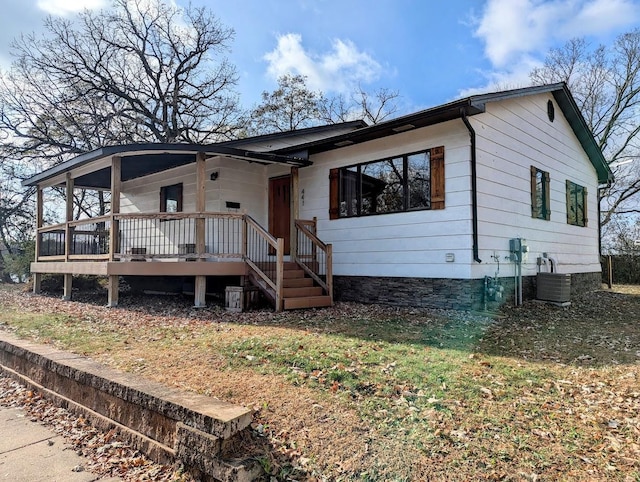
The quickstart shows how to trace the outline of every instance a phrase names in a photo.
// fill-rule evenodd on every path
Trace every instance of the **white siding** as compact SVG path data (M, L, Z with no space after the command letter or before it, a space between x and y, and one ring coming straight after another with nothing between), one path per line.
M444 124L395 135L363 144L351 146L312 156L313 165L300 170L300 212L302 218L318 217L318 233L322 240L333 245L334 275L455 278L469 278L471 259L471 233L469 141L468 132L461 121L452 121ZM329 220L329 169L417 151L445 145L445 210L428 210ZM445 262L445 253L454 253L455 262Z
M215 157L206 160L206 210L212 212L237 212L226 207L226 201L240 202L239 212L245 211L262 224L266 222L267 211L265 207L267 199L266 166L225 158ZM195 164L190 164L122 183L121 212L159 212L160 190L162 186L183 183L183 212L195 212L195 185L196 181ZM211 173L215 171L219 174L217 180L210 180Z
M266 167L259 164L250 164L243 161L218 157L214 157L206 160L206 212L247 212L259 223L266 227L267 219L267 196ZM121 213L155 213L160 210L160 187L183 182L183 212L195 212L195 190L196 182L195 163L190 164L122 183ZM144 237L147 245L159 244L174 252L178 252L178 244L195 243L193 237L194 229L187 230L187 237L177 236L171 229L171 223L163 223L156 220L145 222ZM127 250L140 244L137 239L122 239L123 248ZM239 246L209 246L209 249L219 249L223 251L238 250ZM230 209L225 206L227 201L240 203L240 209ZM217 180L209 179L212 172L218 172ZM240 239L237 234L233 239L238 243Z
M567 273L591 272L600 271L598 248L597 176L593 167L555 101L556 113L554 122L550 122L547 115L547 101L553 98L547 93L488 104L486 113L469 118L477 134L479 227L479 256L484 263L473 265L472 277L477 278L487 275L493 275L498 267L493 255L500 257L500 276L513 275L513 264L505 266L510 238L520 237L526 239L530 249L523 267L523 275L534 275L537 271L536 258L546 252L559 263L559 271ZM550 173L550 221L531 218L531 198L530 169L531 165ZM588 227L573 226L566 223L566 179L588 188L587 209Z

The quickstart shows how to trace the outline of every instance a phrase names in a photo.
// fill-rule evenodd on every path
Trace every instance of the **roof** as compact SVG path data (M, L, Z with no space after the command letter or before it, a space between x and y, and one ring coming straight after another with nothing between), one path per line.
M210 156L220 155L249 162L268 164L277 163L301 167L311 164L306 150L297 146L344 133L368 125L362 121L353 121L343 123L302 129L294 131L271 134L213 144L160 143L147 143L107 146L82 154L38 174L24 181L24 186L35 186L78 168L110 159L114 155L122 158L122 180L125 181L194 162L196 154L200 152ZM104 189L110 188L110 163L75 178L74 184L78 187Z
M597 172L599 182L605 183L613 180L613 174L566 84L562 83L552 84L470 96L462 99L383 122L351 131L335 137L322 139L299 147L307 149L310 154L325 151L392 135L422 127L432 125L466 116L472 116L485 112L487 103L543 93L551 93Z
M195 161L195 153L203 152L210 156L222 155L250 162L271 163L281 163L297 166L303 166L311 164L307 157L312 154L393 135L410 130L485 112L487 103L543 93L552 94L596 171L600 183L613 181L613 174L566 84L558 83L471 96L370 126L361 120L246 138L209 145L189 144L139 144L105 147L76 157L24 181L24 185L33 186L89 163L107 159L115 155L122 156L122 177L125 181ZM110 184L110 167L106 165L102 168L76 178L76 185L80 187L108 188Z

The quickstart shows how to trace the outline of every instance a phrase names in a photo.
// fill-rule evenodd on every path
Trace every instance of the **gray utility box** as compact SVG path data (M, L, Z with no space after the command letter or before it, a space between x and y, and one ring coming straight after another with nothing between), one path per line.
M542 272L537 274L537 299L547 301L562 303L569 302L570 300L571 288L571 274L565 273L548 273Z

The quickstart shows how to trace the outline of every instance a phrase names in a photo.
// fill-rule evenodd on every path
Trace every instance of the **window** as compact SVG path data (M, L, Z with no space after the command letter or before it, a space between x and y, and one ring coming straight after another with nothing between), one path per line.
M587 189L584 187L567 180L566 183L567 211L567 223L578 226L586 226L588 221L587 216Z
M183 185L181 183L162 187L161 186L160 195L160 212L173 213L182 211Z
M550 180L549 173L531 166L531 212L533 218L548 220L550 219Z
M330 219L427 209L444 209L444 146L423 151L331 170L330 175Z

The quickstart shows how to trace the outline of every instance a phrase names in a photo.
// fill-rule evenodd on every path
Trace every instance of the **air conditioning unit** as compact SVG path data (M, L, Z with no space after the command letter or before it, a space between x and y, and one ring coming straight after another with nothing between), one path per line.
M571 274L565 273L548 273L542 272L537 274L537 299L547 301L561 303L570 302L571 286Z

